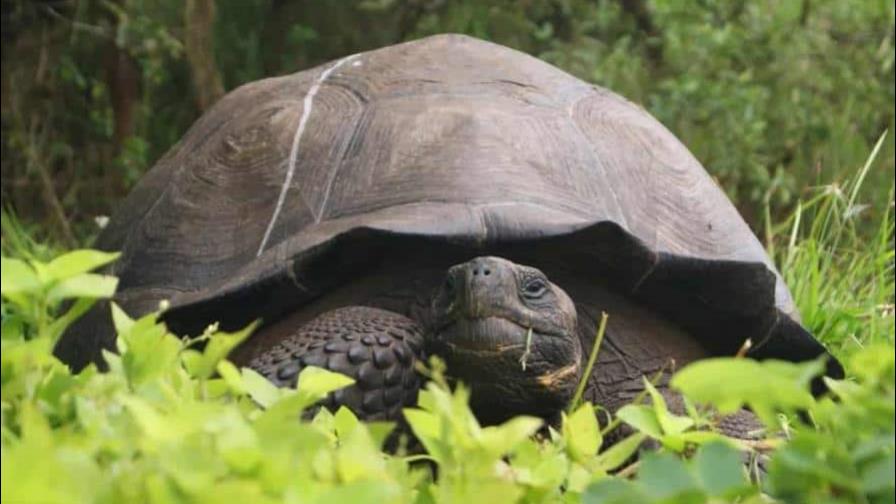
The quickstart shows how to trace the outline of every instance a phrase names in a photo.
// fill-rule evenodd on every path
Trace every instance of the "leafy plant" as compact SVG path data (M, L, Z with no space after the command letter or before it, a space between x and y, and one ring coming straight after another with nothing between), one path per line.
M481 426L468 407L469 392L462 384L450 390L438 361L430 363L430 380L415 407L404 410L407 423L423 453L389 455L379 449L393 426L361 423L346 408L333 413L321 408L311 420L301 420L303 412L331 391L352 383L349 378L317 368L304 369L295 389L277 388L252 369L237 369L225 355L251 333L253 326L231 335L211 327L197 339L183 340L169 333L155 313L133 320L113 304L118 354L106 353L109 371L101 374L92 366L75 376L51 355L52 343L80 310L114 291L114 279L88 272L114 259L114 254L77 250L48 262L3 258L2 418L3 502L217 502L242 498L260 502L352 500L362 502L550 502L580 498L587 502L764 502L770 495L791 502L877 502L892 499L894 368L892 346L855 352L849 364L856 373L855 381L827 381L834 394L817 401L807 392L809 379L820 370L820 363L796 364L729 359L702 360L679 371L670 382L693 403L686 416L673 414L656 388L645 378L646 405L639 400L619 410L617 419L601 431L592 404L582 403L552 427L533 417L517 417L497 426ZM768 475L760 487L749 481L743 460L750 447L713 432L714 414L733 411L748 404L774 429L779 415L805 409L809 420L793 417L769 463ZM604 446L605 434L623 422L635 431L611 446ZM661 452L634 459L646 439L656 440ZM68 308L59 310L63 299L76 299Z

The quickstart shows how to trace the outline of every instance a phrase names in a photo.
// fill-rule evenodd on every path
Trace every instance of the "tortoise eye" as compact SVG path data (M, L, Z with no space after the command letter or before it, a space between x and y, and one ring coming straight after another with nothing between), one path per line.
M525 284L524 290L524 296L531 299L541 298L547 291L547 286L545 282L539 279L535 279Z

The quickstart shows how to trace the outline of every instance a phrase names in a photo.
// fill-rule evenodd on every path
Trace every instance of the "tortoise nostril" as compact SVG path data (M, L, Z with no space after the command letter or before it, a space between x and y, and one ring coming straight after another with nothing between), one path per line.
M483 270L483 275L487 276L490 275L491 271L487 268Z

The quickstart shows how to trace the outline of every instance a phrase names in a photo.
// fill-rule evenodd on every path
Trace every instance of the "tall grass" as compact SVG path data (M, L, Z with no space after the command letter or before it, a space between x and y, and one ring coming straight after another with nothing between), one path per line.
M814 188L811 196L799 204L793 213L777 225L769 225L766 231L769 250L791 291L806 326L835 353L843 355L870 344L885 342L892 344L894 339L894 186L891 178L888 200L884 208L874 208L861 203L861 196L870 189L879 192L882 188L864 188L864 183L870 170L874 167L887 133L883 134L865 162L853 175L841 181ZM879 168L892 171L892 165Z

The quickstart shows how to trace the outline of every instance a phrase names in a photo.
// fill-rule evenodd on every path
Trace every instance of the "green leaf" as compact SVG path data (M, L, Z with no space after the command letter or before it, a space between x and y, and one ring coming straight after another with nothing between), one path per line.
M653 408L643 405L629 404L621 408L617 411L616 416L637 430L646 434L656 439L660 439L663 435L662 427L657 419Z
M663 433L667 435L673 435L681 433L694 426L694 421L690 418L676 415L670 412L663 396L653 385L648 379L642 378L646 389L651 397L654 409L655 416L662 429Z
M84 297L87 298L107 298L112 296L116 289L118 281L116 277L87 273L68 278L58 283L51 288L47 295L48 301L53 302L65 299Z
M744 495L750 491L750 486L745 474L741 454L726 443L716 441L702 445L698 450L693 460L693 464L696 475L702 486L710 496L731 499Z
M216 369L218 373L234 394L241 395L248 394L243 384L242 376L236 366L229 361L223 360L216 365Z
M881 459L870 464L862 473L862 484L863 490L869 494L888 494L892 495L894 491L894 473L896 473L896 454L890 453Z
M801 364L770 360L761 362L740 358L712 358L698 361L688 365L672 377L671 385L695 401L713 405L723 414L730 414L747 405L771 428L777 425L775 413L779 411L789 412L798 409L807 409L815 403L808 389L809 379L822 370L823 362L817 361Z
M265 408L269 407L278 401L282 395L281 389L277 387L266 378L251 368L245 367L242 370L242 383L244 388L252 399L260 405Z
M360 422L353 412L344 406L341 406L333 416L334 429L340 438L346 438L360 423Z
M28 293L33 292L41 288L41 284L32 267L22 260L4 257L0 258L2 269L2 275L0 275L0 290L3 296L8 296L19 293Z
M112 262L120 256L120 253L109 253L96 250L88 250L76 250L60 256L54 259L48 264L45 270L51 281L61 281L85 273Z
M127 315L124 311L118 304L113 302L111 305L111 314L114 327L115 327L116 333L120 335L129 333L134 325L135 321Z
M601 470L607 472L614 470L633 457L647 436L643 432L638 432L629 435L622 440L614 444L609 448L599 454L596 460L596 466Z
M385 502L396 502L401 491L393 484L385 484L385 482L369 481L356 481L339 486L334 487L318 495L312 502L316 504L343 503L372 504L379 504Z
M487 427L482 430L482 436L480 443L492 454L498 456L506 454L515 449L518 444L527 439L534 434L543 423L541 419L533 417L519 416L511 419L498 426Z
M155 315L151 314L143 317L134 323L128 332L119 335L121 358L123 368L131 384L137 386L153 380L169 373L175 363L179 362L178 356L182 348L182 341L166 331L163 324L157 323Z
M2 316L0 323L0 340L9 341L22 342L25 338L25 333L26 321L20 316L12 315Z
M650 499L638 485L626 480L611 478L607 478L591 484L586 489L582 496L582 502L588 504L623 504L646 503L651 502Z
M427 453L440 463L444 463L447 458L449 450L446 444L447 440L441 440L442 428L442 422L438 416L430 412L415 408L405 408L403 412L405 419L416 437L423 445L426 449Z
M564 413L562 431L566 440L569 453L574 459L583 463L595 455L602 442L600 430L593 406L590 402L585 402L567 417Z
M694 478L680 459L668 453L651 453L644 457L638 474L640 486L655 499L665 501L675 499L675 503L699 503L704 501L702 493Z
M258 320L238 332L232 333L216 332L210 335L201 353L195 350L184 351L182 357L185 367L192 376L202 379L210 378L215 371L218 363L228 355L231 350L248 338L258 325Z
M322 399L329 393L351 385L355 382L354 379L345 375L322 368L312 366L308 366L301 371L298 378L296 389L309 395L317 399Z

